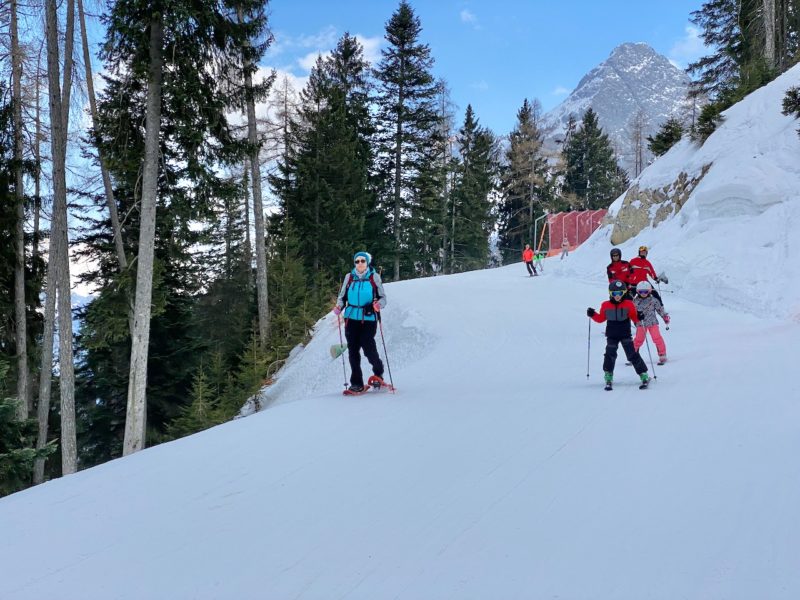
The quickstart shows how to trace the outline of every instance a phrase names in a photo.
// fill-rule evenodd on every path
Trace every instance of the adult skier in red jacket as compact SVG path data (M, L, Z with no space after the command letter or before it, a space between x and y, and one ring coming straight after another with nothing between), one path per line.
M648 247L643 245L638 248L638 256L630 260L629 264L630 270L628 282L629 286L633 288L634 292L638 283L646 281L650 278L658 284L659 279L653 266L647 258L648 252ZM657 291L653 290L651 294L663 304L663 300Z
M621 259L621 252L619 248L613 248L610 252L611 263L607 267L607 274L609 282L620 281L626 284L626 286L630 287L629 279L631 274L630 263ZM632 299L632 295L628 296Z

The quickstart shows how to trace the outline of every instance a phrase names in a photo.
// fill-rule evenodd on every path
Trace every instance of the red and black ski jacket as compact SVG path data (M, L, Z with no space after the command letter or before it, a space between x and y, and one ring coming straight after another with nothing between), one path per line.
M610 301L603 302L599 310L591 317L595 322L600 323L606 322L606 336L610 338L619 339L631 338L631 322L636 323L639 321L637 314L637 310L634 304L631 300L626 299L621 302L617 303Z
M630 260L630 274L629 283L634 286L641 281L646 281L649 277L655 280L657 277L653 265L645 258L638 256Z
M630 277L631 273L630 264L628 261L620 260L618 261L612 261L607 267L607 273L609 282L616 280L621 281L626 284L630 284Z

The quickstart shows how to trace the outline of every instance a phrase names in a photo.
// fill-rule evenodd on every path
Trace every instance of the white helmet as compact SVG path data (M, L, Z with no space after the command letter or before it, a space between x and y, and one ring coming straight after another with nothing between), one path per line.
M652 292L652 285L647 281L642 281L637 284L636 288L636 292L639 293L643 292L648 293Z

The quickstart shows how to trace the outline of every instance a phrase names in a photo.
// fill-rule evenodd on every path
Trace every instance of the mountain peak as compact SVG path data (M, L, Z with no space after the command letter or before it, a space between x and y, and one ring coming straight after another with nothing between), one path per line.
M664 121L673 116L684 118L691 108L687 96L690 80L687 75L649 45L642 42L626 42L614 48L607 59L586 74L567 98L543 117L543 128L551 149L556 150L569 118L574 117L579 123L585 111L590 107L597 113L601 127L608 135L617 152L621 166L631 173L635 154L631 137L631 122L634 116L641 112L645 118L645 136L653 134Z

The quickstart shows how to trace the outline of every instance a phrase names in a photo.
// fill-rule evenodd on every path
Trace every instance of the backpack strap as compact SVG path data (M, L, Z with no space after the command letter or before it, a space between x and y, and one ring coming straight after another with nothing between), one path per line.
M371 285L373 292L373 301L380 299L378 288L376 283L374 279L374 270L370 274L368 279ZM348 280L346 285L344 294L343 299L346 305L349 305L347 298L348 292L351 285L353 281L352 273L348 272ZM354 307L357 308L365 308L363 307Z

